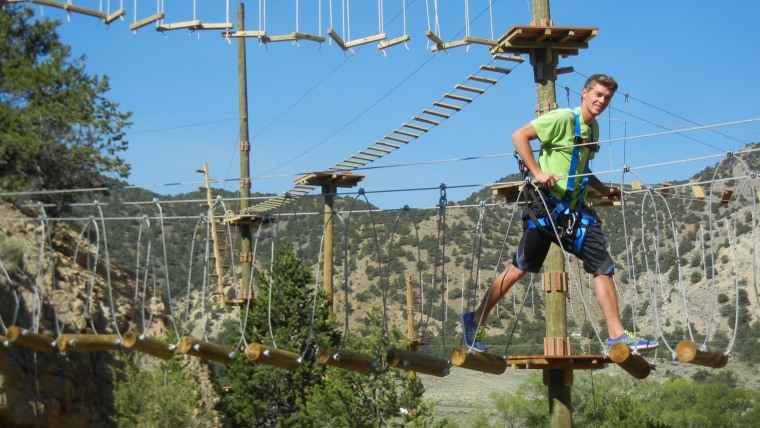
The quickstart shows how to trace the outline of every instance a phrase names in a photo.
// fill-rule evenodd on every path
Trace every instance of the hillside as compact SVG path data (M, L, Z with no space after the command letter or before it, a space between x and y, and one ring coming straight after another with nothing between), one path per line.
M0 254L4 269L0 278L0 312L4 329L15 324L55 337L61 332L124 332L138 326L161 338L172 326L198 337L205 335L214 340L223 321L237 314L235 309L220 307L210 258L202 192L166 197L142 190L113 190L96 204L82 203L68 219L44 223L5 205L0 213ZM624 207L599 207L617 267L617 279L624 320L631 329L633 318L643 334L662 334L670 345L692 335L700 343L708 333L711 344L724 348L733 345L730 368L743 374L740 382L757 388L759 376L745 366L760 361L754 349L760 340L755 227L757 193L749 172L760 169L760 156L752 152L738 154L682 183L672 182L666 197L660 191L629 191ZM335 229L335 300L339 320L344 320L348 306L348 330L358 327L369 307L385 307L390 325L406 331L406 281L411 277L415 285L416 336L428 344L423 350L445 356L448 349L460 343L458 316L481 296L496 270L505 267L520 231L518 204L503 202L484 189L462 201L449 203L445 209L381 211L349 198L338 198L336 208L342 219ZM13 425L107 425L113 411L111 369L119 364L117 353L69 353L64 355L7 348L6 341L0 341L0 396L0 422ZM315 273L320 271L322 232L321 197L303 197L287 206L254 234L255 266L264 269L275 247L290 243ZM495 353L534 354L542 353L543 302L537 278L517 285L490 318L487 342ZM511 390L526 374L511 372L495 378L456 369L456 374L443 379L425 377L426 398L452 413L472 411L478 392ZM571 286L568 320L574 353L600 352L590 319L604 336L597 307L576 261L570 258ZM688 375L696 369L674 363L667 347L660 348L653 362L666 368L654 376ZM224 256L230 265L223 279L227 298L239 294L239 263L234 251ZM223 369L210 364L196 364L199 380L211 392L210 377ZM218 207L218 215L237 210L234 193L217 192L226 205ZM696 198L689 186L698 182L708 194L713 181L712 198ZM468 393L449 395L453 382L478 389ZM221 235L235 249L239 236L232 228ZM734 191L730 200L722 204L718 198L729 188ZM209 391L206 406L213 408L218 397ZM266 295L255 290L258 304L266 304Z

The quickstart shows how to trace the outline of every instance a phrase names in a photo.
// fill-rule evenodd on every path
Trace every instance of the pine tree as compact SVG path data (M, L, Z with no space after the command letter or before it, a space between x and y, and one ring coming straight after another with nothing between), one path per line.
M294 426L292 419L297 415L302 419L307 395L312 388L323 380L324 367L315 364L314 349L317 342L333 347L338 343L339 337L334 328L334 318L330 319L323 293L318 290L316 306L314 306L314 281L309 270L303 266L290 245L283 245L270 267L254 271L255 284L259 291L256 304L250 313L246 325L245 337L248 343L259 343L304 355L300 369L293 372L249 361L241 352L227 368L227 375L233 392L225 396L223 401L231 421L237 426Z
M33 19L33 9L0 0L0 110L0 188L16 190L51 190L98 187L105 183L103 174L112 174L123 178L129 174L129 166L117 155L127 148L125 132L131 112L119 112L118 105L104 97L109 89L108 77L89 76L84 69L85 57L70 58L70 47L60 41L56 29L61 22L47 19ZM63 209L77 197L69 192L40 196L42 202L55 203L57 208L48 208L48 214L54 214Z

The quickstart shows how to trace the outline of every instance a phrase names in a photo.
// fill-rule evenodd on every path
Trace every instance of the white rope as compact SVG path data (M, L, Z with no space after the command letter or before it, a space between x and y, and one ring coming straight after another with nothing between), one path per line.
M464 0L464 4L465 26L465 37L470 37L470 23L469 4L469 0Z

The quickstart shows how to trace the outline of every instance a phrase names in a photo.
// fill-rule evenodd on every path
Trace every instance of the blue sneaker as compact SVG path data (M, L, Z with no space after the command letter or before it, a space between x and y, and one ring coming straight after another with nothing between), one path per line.
M631 333L626 331L617 338L608 338L607 341L608 350L615 344L620 342L625 343L633 350L646 351L654 349L658 347L658 342L654 339L645 339L636 337Z
M488 346L476 341L478 332L479 325L473 320L474 312L468 312L461 315L461 321L465 343L467 347L478 352L482 352L486 350Z

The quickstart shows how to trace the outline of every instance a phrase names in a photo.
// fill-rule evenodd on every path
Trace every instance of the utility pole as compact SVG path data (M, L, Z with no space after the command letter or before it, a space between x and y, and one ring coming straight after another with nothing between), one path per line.
M248 111L246 46L245 37L238 37L238 76L239 98L239 125L240 141L239 145L240 157L240 175L239 188L241 201L240 210L241 216L245 216L250 205L250 188L251 188L249 155L250 149ZM250 279L253 259L251 241L251 222L241 221L238 225L240 236L241 290L248 290L250 286ZM244 4L240 2L237 9L237 31L245 31L245 17Z

